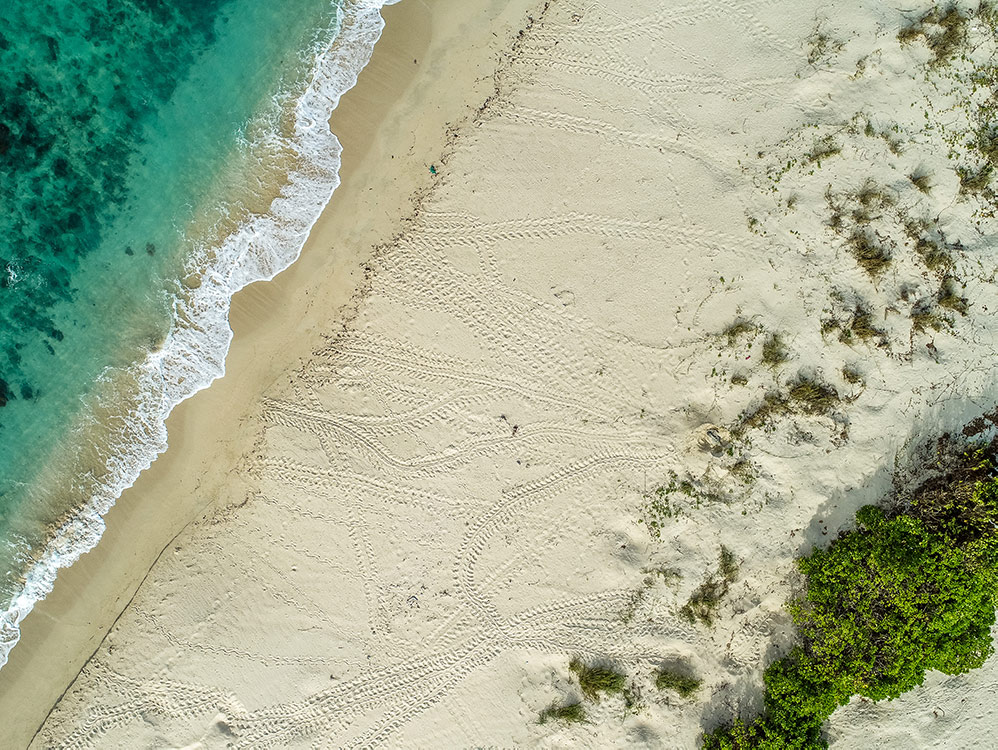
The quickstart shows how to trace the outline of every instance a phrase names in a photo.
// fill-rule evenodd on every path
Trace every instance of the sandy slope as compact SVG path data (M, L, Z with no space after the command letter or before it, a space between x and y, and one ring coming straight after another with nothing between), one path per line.
M787 642L792 558L846 525L857 507L880 497L914 445L993 406L993 250L986 239L994 227L975 198L961 197L937 131L923 128L934 102L955 129L960 113L922 73L920 50L897 46L899 14L876 3L853 2L824 19L817 3L714 2L664 6L656 0L556 0L523 34L495 37L509 49L487 91L459 79L450 95L481 109L452 129L434 161L437 177L414 193L411 215L399 228L374 200L347 216L381 230L316 242L362 241L379 248L354 316L342 327L310 308L295 340L311 354L254 394L239 432L248 442L218 507L173 540L36 738L35 747L619 747L692 748L701 727L758 704L760 667ZM994 662L972 676L940 681L892 705L850 705L830 725L835 748L972 747L991 725ZM911 308L936 296L941 281L904 238L897 217L936 218L952 250L970 310L937 330L913 330ZM536 723L539 709L578 694L566 667L572 656L616 662L633 681L639 706L612 699L588 707L592 723L575 727ZM849 199L870 178L889 196L866 224L894 249L889 269L871 279L829 223L830 203L842 202L847 224L857 216ZM833 386L843 399L826 414L784 416L731 442L725 429L767 392L784 392L802 376ZM677 609L715 566L720 543L734 551L742 567L713 628L683 621ZM425 107L461 64L448 2L432 13L431 72L408 92ZM652 687L654 669L681 660L705 680L699 700L683 702ZM762 363L763 342L780 332L789 358L773 368ZM384 138L407 132L406 111L393 110ZM933 174L934 187L925 195L907 178L916 169ZM823 138L833 138L840 153L808 162ZM864 339L855 320L861 307L879 331ZM408 0L405 19L427 18L418 0ZM731 338L721 332L739 319L751 326ZM366 168L389 170L382 152ZM685 491L655 491L686 480ZM815 52L818 34L834 42ZM325 277L310 284L320 300ZM678 582L654 572L678 570Z

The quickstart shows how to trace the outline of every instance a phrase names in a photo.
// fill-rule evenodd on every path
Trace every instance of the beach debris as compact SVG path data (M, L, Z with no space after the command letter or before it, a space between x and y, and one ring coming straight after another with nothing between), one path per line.
M699 449L717 455L721 453L728 445L731 441L731 433L724 427L708 423L697 428L694 433L694 438Z

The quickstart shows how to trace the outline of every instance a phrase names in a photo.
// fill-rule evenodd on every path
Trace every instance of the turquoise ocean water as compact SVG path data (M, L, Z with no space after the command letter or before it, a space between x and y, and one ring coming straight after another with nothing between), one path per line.
M174 405L220 376L230 338L227 318L230 295L249 282L271 277L296 259L307 233L338 183L339 145L325 124L341 93L354 83L381 31L380 0L13 0L0 20L0 381L0 666L18 637L20 621L51 588L56 572L95 544L103 529L101 515L167 444L163 422Z

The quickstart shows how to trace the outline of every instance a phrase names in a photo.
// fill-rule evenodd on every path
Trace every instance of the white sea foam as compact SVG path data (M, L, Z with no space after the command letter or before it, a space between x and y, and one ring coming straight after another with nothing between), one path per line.
M129 417L114 433L107 456L108 470L89 502L54 532L44 552L28 571L23 586L6 611L0 614L0 668L20 636L20 624L36 603L51 591L59 569L70 565L96 545L104 530L103 516L167 446L166 420L174 407L224 374L224 361L233 335L228 320L232 295L252 282L270 279L295 262L313 226L338 185L341 145L328 126L328 118L369 60L384 25L379 9L398 0L347 0L336 39L317 52L309 84L295 105L293 136L268 135L305 166L295 170L267 213L255 216L228 237L220 248L207 248L189 257L184 274L200 276L201 285L174 298L174 323L160 350L147 356L130 374L137 382L141 398Z

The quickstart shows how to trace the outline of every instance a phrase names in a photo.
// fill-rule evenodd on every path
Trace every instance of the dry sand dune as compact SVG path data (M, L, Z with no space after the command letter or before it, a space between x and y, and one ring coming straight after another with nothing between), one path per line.
M825 540L890 486L891 472L919 441L993 406L994 249L986 246L993 223L973 197L963 197L935 133L923 131L922 107L939 89L921 73L919 52L897 45L901 14L878 3L850 2L829 18L822 3L709 2L683 5L646 0L545 2L500 59L490 97L468 102L401 224L388 223L347 323L303 334L312 353L255 397L237 469L245 494L188 527L159 558L125 611L36 736L33 747L694 747L702 727L759 704L761 668L791 633L784 610L794 556ZM939 680L891 705L852 704L832 719L834 748L987 747L996 677L993 661L973 675ZM970 310L935 310L952 324L918 328L909 310L943 284L903 236L901 217L935 217L953 252ZM566 667L571 656L616 662L634 683L637 706L611 699L590 707L590 725L538 724L539 710L576 692ZM890 268L871 277L829 218L841 204L842 222L859 221L851 202L868 179L888 194L865 223L894 244ZM803 378L833 388L840 398L820 414L801 409L733 439L727 430L766 393L785 393ZM716 566L721 543L734 552L741 569L712 628L684 621L678 609ZM654 669L681 660L706 680L699 699L684 702L654 689ZM907 177L916 168L932 173L936 187L926 196Z

